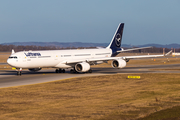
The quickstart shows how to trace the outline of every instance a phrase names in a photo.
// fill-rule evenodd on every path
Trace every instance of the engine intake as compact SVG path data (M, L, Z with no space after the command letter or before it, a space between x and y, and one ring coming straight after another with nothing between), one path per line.
M86 71L90 70L90 65L88 63L84 62L80 63L77 63L75 66L75 70L78 72L88 72Z
M116 60L112 61L112 67L115 68L124 68L126 65L126 61L122 59L118 59L120 60Z

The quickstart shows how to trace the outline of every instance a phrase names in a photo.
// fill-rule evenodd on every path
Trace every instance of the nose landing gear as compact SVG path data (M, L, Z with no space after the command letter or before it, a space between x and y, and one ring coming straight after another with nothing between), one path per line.
M21 73L22 69L23 68L19 68L18 70L17 68L17 75L21 76L22 72Z

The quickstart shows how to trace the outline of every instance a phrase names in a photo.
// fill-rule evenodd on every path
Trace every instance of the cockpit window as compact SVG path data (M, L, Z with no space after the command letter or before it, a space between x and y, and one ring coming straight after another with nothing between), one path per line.
M11 56L8 58L13 59L17 59L17 56Z

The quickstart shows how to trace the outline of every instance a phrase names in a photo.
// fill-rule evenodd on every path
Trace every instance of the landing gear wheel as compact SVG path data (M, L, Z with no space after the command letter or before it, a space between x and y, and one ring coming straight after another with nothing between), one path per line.
M92 73L92 69L91 68L88 72L88 73Z
M20 75L20 77L22 73L21 72L21 71L17 71L17 75Z
M74 73L74 70L72 69L71 68L70 73Z
M80 73L75 70L75 69L71 69L70 72L71 73Z
M59 73L63 72L62 71L62 69L59 69Z
M65 69L56 69L55 72L58 73L65 73Z

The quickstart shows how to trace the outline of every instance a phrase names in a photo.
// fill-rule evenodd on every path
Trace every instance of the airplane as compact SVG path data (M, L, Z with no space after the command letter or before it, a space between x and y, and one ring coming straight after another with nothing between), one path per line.
M31 71L38 71L42 69L43 68L56 68L55 72L58 73L64 73L66 68L72 68L69 73L85 73L83 72L91 73L92 71L90 66L99 64L104 63L108 63L106 62L112 60L112 67L115 68L123 68L126 66L126 62L127 62L131 59L139 58L143 58L162 57L168 55L173 51L168 52L166 55L162 54L163 55L149 55L133 56L129 56L117 57L115 56L121 52L150 48L151 47L146 47L136 48L124 50L121 46L123 31L124 27L124 23L120 23L109 45L105 48L97 49L99 48L91 49L84 49L64 50L51 50L31 51L32 50L26 51L14 52L14 50L12 50L12 54L10 56L7 60L7 63L11 66L17 69L17 75L21 75L22 73L21 74L22 69L28 69Z

